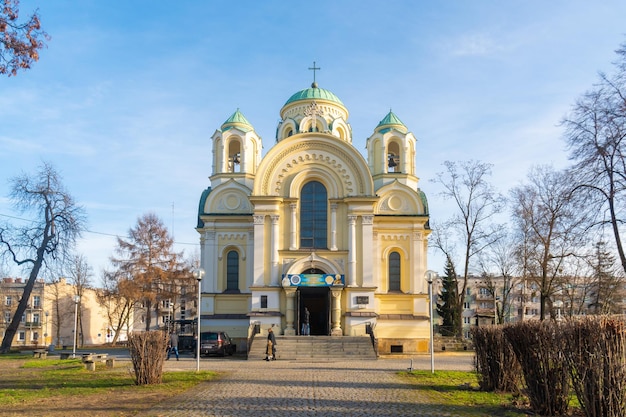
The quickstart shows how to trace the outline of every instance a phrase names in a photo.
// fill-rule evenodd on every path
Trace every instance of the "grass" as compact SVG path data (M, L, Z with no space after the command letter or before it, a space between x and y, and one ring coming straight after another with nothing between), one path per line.
M26 403L44 398L81 396L81 398L107 396L114 396L118 394L131 395L144 395L150 393L159 393L163 395L172 395L183 391L203 381L211 380L216 377L216 373L204 371L197 373L193 371L167 372L163 373L163 384L136 386L134 380L134 376L127 367L117 367L109 370L102 364L98 364L95 372L86 370L80 359L59 360L55 359L37 359L33 360L30 356L18 354L0 355L0 368L4 369L0 375L0 407Z
M478 391L478 382L476 374L472 372L450 371L437 371L433 374L429 371L402 372L410 380L417 390L428 399L431 404L441 404L443 408L462 413L462 415L476 417L491 416L515 417L528 415L528 410L524 405L527 401L522 397L507 393L498 393Z

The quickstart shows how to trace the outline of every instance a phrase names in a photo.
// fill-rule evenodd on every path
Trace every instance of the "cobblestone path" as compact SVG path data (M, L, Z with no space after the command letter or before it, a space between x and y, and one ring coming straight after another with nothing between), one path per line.
M139 416L180 416L191 417L200 416L241 417L248 416L269 417L308 416L349 417L392 416L463 416L443 405L421 405L420 391L413 388L397 371L405 369L409 361L379 361L357 361L314 363L283 361L269 362L261 361L215 362L210 364L211 369L223 373L218 380L201 384L182 394L158 405ZM207 366L203 361L202 370Z

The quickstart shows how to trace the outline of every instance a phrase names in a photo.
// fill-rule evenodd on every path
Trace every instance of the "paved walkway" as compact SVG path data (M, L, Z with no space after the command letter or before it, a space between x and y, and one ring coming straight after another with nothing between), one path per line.
M223 373L218 380L201 384L176 397L170 399L141 414L140 417L157 416L225 416L234 417L253 416L266 417L309 416L349 417L394 416L463 416L462 410L454 410L444 405L424 405L419 390L414 389L397 371L406 370L412 363L413 369L430 369L430 356L421 356L413 359L382 359L375 361L316 362L220 360L202 360L200 368L213 370ZM470 355L436 357L435 369L472 370ZM195 369L195 360L183 359L179 362L169 360L166 364L166 369Z

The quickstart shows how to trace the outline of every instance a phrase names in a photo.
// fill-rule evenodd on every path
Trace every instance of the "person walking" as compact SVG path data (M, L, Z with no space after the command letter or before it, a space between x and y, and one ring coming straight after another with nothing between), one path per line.
M169 347L166 360L170 360L170 355L172 352L175 354L177 362L179 360L179 356L178 347L179 339L177 334L173 331L172 331L170 335L169 343Z
M272 328L269 328L268 330L267 345L266 356L265 360L268 361L272 360L276 360L276 340Z
M301 335L310 335L310 313L307 307L305 307L302 322L301 331Z

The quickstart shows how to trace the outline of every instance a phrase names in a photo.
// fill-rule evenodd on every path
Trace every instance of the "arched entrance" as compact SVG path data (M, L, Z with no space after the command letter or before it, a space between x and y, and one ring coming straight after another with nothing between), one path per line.
M331 314L330 289L327 287L310 287L300 286L297 292L297 310L298 314L297 327L297 334L301 335L305 316L305 307L309 312L310 336L323 335L330 335L330 320Z

